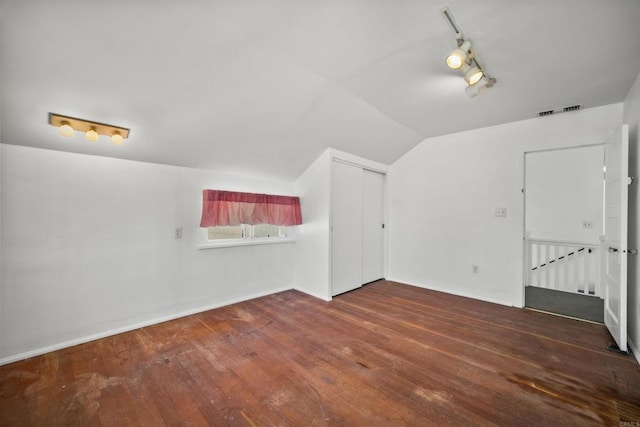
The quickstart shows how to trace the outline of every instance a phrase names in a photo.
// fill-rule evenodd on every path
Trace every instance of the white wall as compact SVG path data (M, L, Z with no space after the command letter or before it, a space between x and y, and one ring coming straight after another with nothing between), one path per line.
M512 123L427 139L394 163L389 170L389 279L452 293L514 306L523 306L522 266L523 208L524 152L528 151L602 143L622 124L622 103ZM507 208L507 218L494 217L496 207ZM479 265L479 274L472 274L472 264Z
M329 257L330 252L329 247L330 185L331 157L330 150L326 150L298 179L295 184L295 192L301 199L303 224L296 229L295 270L295 288L309 294L325 300L330 300Z
M583 242L599 244L599 236L603 234L603 181L604 145L596 146L526 153L525 197L526 201L526 230L530 232L530 238L561 240L571 242ZM591 222L592 228L583 228L585 221Z
M3 189L3 175L2 171L3 157L3 151L0 145L0 311L4 305L3 300L4 290L2 280L2 258L3 260L2 251L2 226L3 222L2 215L2 210L3 202L2 204L4 190ZM0 359L2 358L3 350L3 343L2 318L0 312ZM0 121L0 128L1 126L1 119ZM1 129L0 134L1 136Z
M197 245L205 240L204 230L199 227L202 192L205 188L284 194L293 194L292 183L218 174L199 170L7 145L0 145L2 163L1 248L2 254L0 331L0 364L92 338L188 313L293 287L293 243L198 250ZM183 239L174 239L175 227L183 227Z
M629 126L629 146L630 150L629 175L635 177L634 183L629 188L629 226L628 247L640 250L640 73L625 99L623 119ZM630 345L639 362L640 360L640 255L628 255L628 333Z

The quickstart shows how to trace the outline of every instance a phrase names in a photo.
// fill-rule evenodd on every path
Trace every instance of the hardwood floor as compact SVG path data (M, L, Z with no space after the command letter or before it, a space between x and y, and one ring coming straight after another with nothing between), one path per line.
M312 425L380 426L403 425L500 425L519 426L620 425L621 421L640 423L640 370L633 358L605 350L611 339L603 326L467 299L382 280L341 296L328 303L293 290L163 323L0 367L0 426L48 425L148 426L175 425L307 426Z

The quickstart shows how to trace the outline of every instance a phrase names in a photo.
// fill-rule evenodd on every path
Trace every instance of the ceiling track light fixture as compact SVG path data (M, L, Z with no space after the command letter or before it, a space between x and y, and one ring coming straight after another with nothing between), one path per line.
M60 134L66 137L71 137L76 130L84 132L87 140L93 142L97 141L100 135L108 136L114 144L119 145L123 143L124 139L128 138L130 130L127 128L86 120L57 114L53 113L49 113L49 124L55 127L59 127Z
M445 62L449 68L460 71L468 85L465 91L470 97L475 97L482 89L491 87L496 83L496 79L489 76L479 62L476 54L472 49L472 44L470 40L464 36L462 31L456 23L448 7L443 7L441 11L455 33L457 46L447 57Z

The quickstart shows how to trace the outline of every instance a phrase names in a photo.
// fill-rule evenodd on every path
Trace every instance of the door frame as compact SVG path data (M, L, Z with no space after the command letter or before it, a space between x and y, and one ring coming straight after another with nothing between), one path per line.
M558 151L564 150L585 148L601 146L605 146L605 142L602 143L586 144L571 146L552 148L533 150L524 151L522 158L523 171L522 174L522 186L521 191L523 212L522 210L522 228L521 233L522 249L522 253L521 296L521 307L525 308L525 292L528 263L528 254L526 230L526 192L527 162L527 154ZM603 197L603 211L605 201ZM604 165L604 158L603 160L603 167Z
M333 271L333 198L333 187L334 183L333 176L333 166L334 162L341 163L357 167L384 175L383 219L386 227L383 231L383 273L385 278L388 277L388 208L389 192L388 167L385 165L335 150L332 150L329 166L329 188L328 207L329 220L328 253L328 264L329 299L333 298L333 281L332 277Z

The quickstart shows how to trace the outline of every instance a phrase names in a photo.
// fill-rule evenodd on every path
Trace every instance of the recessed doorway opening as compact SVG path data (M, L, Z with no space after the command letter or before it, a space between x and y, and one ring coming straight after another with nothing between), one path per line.
M604 289L601 283L601 244L604 231L604 144L525 153L525 307L588 321L604 323Z

